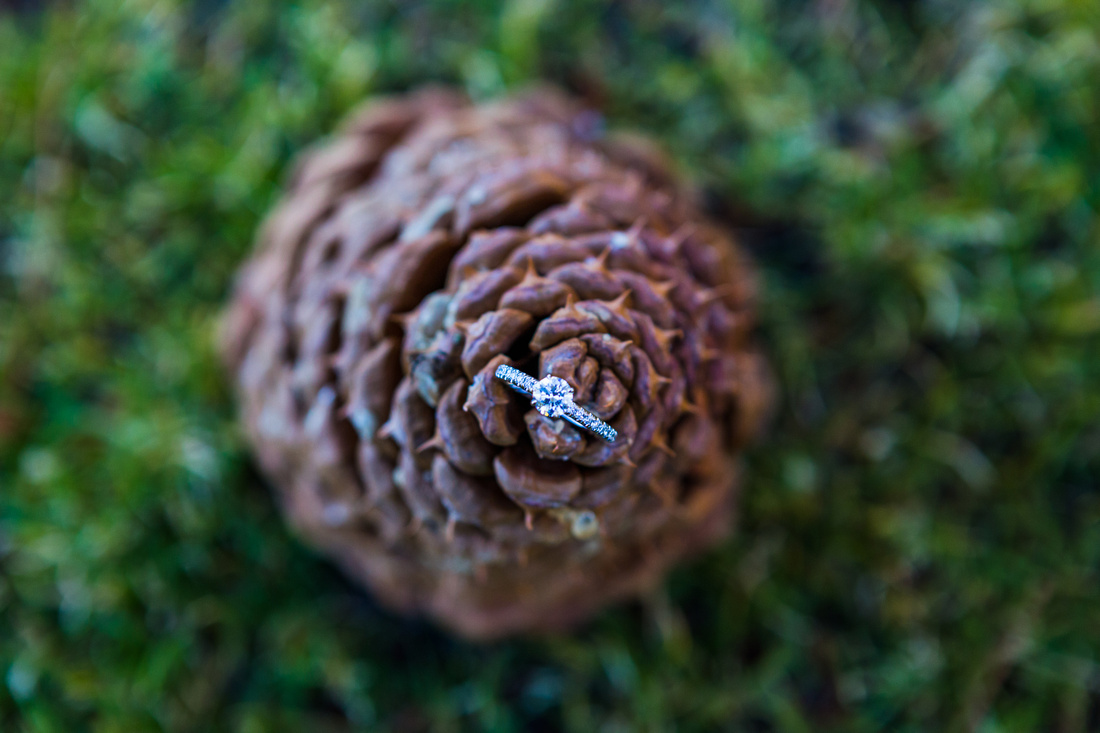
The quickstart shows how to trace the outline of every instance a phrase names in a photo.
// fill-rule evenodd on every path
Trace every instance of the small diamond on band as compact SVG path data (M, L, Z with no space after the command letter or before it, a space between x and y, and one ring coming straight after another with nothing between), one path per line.
M518 391L530 395L537 411L544 416L552 418L563 418L577 426L590 431L608 442L614 442L617 437L617 431L588 411L576 405L573 400L574 390L565 380L555 376L548 376L539 381L527 374L507 365L501 365L496 369L495 376L504 381Z

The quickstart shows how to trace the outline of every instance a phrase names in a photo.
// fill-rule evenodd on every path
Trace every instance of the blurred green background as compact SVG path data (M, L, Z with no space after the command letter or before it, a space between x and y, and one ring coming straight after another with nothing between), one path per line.
M0 16L0 731L955 731L1095 731L1100 729L1100 7L1096 1L620 0L233 2L224 0L1 1ZM762 268L761 336L774 361L782 400L769 434L751 453L739 533L721 548L674 574L662 594L606 613L575 635L477 647L453 640L423 622L393 618L288 535L246 452L210 341L217 313L294 153L324 134L363 97L441 80L488 99L539 78L562 84L604 110L610 126L651 132L705 188L711 213L734 224Z

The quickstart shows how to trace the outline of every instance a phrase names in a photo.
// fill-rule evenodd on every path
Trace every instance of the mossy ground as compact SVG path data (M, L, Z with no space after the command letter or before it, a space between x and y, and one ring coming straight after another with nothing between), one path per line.
M0 6L0 141L0 730L45 731L563 730L578 731L1078 731L1100 728L1100 6L1091 0L842 2L519 0L277 3L77 0ZM768 437L750 454L738 536L673 576L660 597L606 613L574 636L476 647L452 640L424 623L393 618L289 536L247 455L211 342L215 320L263 212L272 204L293 153L326 132L362 97L440 80L488 98L538 78L565 84L602 106L610 124L655 134L708 191L714 212L738 224L762 271L762 337L774 360L782 400Z

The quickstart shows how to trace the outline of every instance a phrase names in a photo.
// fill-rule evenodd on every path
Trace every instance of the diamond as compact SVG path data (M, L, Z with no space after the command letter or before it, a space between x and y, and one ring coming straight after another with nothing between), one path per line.
M539 413L547 417L556 418L563 416L567 407L573 404L573 389L565 380L555 376L548 376L537 382L532 393L536 408Z

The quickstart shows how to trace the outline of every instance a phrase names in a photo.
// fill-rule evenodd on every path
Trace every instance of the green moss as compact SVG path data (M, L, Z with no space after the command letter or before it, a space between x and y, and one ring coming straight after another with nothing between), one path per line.
M690 2L561 0L265 3L95 0L0 14L0 519L0 729L38 731L644 730L1085 730L1100 727L1100 230L1100 12L1092 2ZM293 153L323 134L363 96L441 80L489 97L538 78L567 83L602 104L611 124L655 133L711 193L715 212L739 226L763 273L762 336L775 362L782 402L769 436L751 453L739 536L673 577L662 597L607 613L575 636L472 648L419 623L392 618L288 536L246 453L210 342L217 313Z

